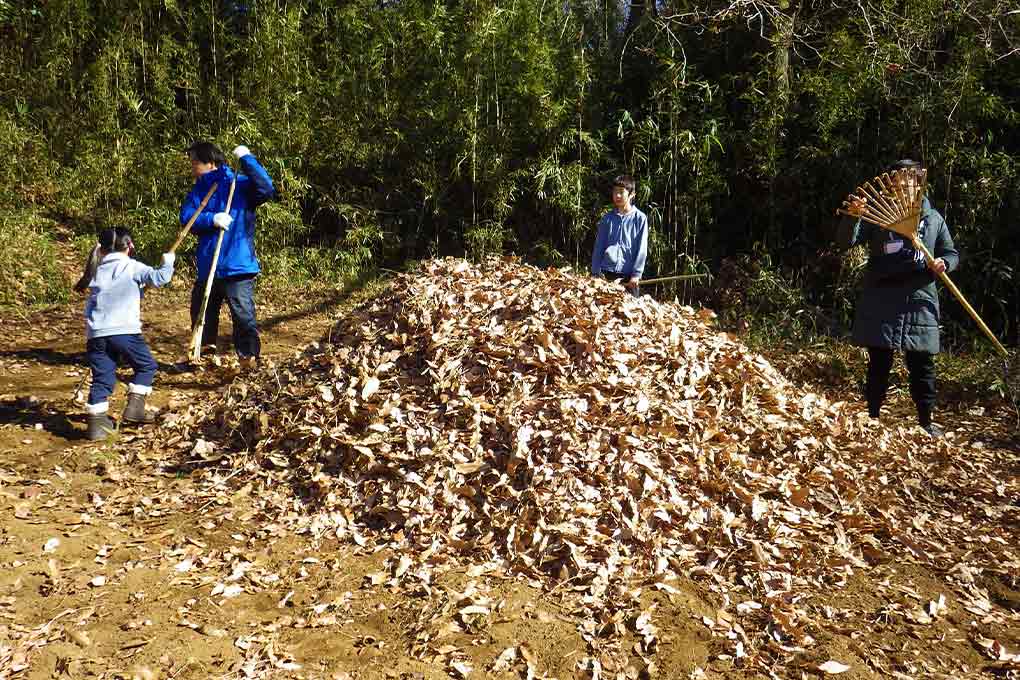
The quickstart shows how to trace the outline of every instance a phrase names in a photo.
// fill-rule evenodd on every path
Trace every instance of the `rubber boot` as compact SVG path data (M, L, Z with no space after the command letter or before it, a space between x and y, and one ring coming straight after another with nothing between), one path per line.
M156 418L145 410L146 395L135 393L128 393L127 398L127 404L123 413L122 418L124 422L139 424L152 424Z
M105 412L101 414L88 414L87 419L88 425L87 438L92 441L96 441L105 440L107 437L116 432L116 427L113 421Z

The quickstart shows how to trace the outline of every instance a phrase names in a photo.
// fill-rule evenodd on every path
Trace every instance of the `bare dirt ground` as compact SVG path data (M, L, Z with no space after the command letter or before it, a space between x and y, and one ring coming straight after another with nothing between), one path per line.
M637 593L638 609L651 612L658 639L654 655L640 648L642 623L624 619L612 642L612 662L596 663L601 651L579 623L569 591L493 571L451 568L418 595L392 585L395 556L373 544L291 534L253 510L252 487L233 485L229 468L167 465L183 442L166 440L167 457L143 454L130 430L101 446L84 441L84 411L75 397L86 381L79 302L39 312L8 311L0 321L0 632L0 678L285 678L612 677L709 678L740 677L1019 677L1020 591L1016 574L988 573L977 578L988 597L987 611L966 606L945 574L914 565L907 553L854 574L832 590L830 602L813 605L815 644L791 667L748 666L731 653L736 635L723 621L728 604L697 578L682 575L668 591L646 588ZM230 386L236 365L228 350L198 369L187 366L187 283L178 281L174 288L149 295L144 304L145 334L161 366L151 404L173 414ZM290 290L259 294L265 356L278 362L321 336L346 303L341 294ZM952 419L956 436L1012 452L1013 468L998 470L1012 510L986 521L1000 523L1006 540L1018 541L1017 478L1020 471L1015 428L1003 404L957 403L942 420ZM421 653L418 644L426 615L443 646ZM902 390L895 395L892 413L909 414L909 397ZM120 386L111 405L119 412L125 394ZM484 606L489 616L472 618L470 606ZM220 336L230 338L226 311Z

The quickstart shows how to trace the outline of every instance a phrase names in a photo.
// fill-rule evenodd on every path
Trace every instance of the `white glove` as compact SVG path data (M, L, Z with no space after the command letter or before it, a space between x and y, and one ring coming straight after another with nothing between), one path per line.
M176 257L174 253L163 253L162 256L162 266L173 266Z
M213 221L215 226L224 231L228 230L234 219L227 212L218 212L213 217Z
M232 153L239 159L251 153L248 147L243 145L239 145L234 149Z

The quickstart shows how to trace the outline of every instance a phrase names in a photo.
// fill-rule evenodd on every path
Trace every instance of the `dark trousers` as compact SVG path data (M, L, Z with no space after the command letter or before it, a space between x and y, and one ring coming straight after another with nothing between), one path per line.
M906 351L904 355L909 374L910 392L917 409L919 421L922 426L930 424L936 396L934 355L924 352ZM871 417L878 417L888 389L889 376L894 360L894 350L885 348L868 347L869 361L865 393Z
M218 325L221 306L225 300L230 311L233 327L233 347L240 358L260 357L261 346L257 322L254 298L254 274L233 277L214 278L205 317L201 345L215 345L218 337ZM198 280L193 287L191 297L191 319L193 328L198 319L204 295L206 280Z
M134 374L131 380L132 384L147 387L151 387L157 368L157 364L141 333L131 335L117 335L88 339L86 347L86 356L92 371L92 383L88 401L90 405L106 402L112 393L116 383L116 370L118 361L123 360L133 368Z
M610 281L618 281L625 284L627 280L629 280L630 276L623 273L612 272L608 271L603 271L601 276ZM632 289L626 288L627 292L631 293L635 297L640 297L639 286L637 286Z

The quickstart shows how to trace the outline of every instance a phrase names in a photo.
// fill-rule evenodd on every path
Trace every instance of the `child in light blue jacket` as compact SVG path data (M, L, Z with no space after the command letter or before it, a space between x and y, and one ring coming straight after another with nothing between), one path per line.
M131 258L134 248L130 231L123 228L111 228L100 232L95 270L88 284L89 295L85 308L87 357L92 373L92 384L88 400L88 439L102 440L115 430L115 424L109 416L109 398L116 383L117 360L123 360L135 370L128 391L127 405L121 417L124 422L143 424L151 423L155 418L145 410L146 397L151 393L157 364L141 333L140 306L143 286L161 287L169 282L173 274L174 253L163 254L161 267L153 268Z

